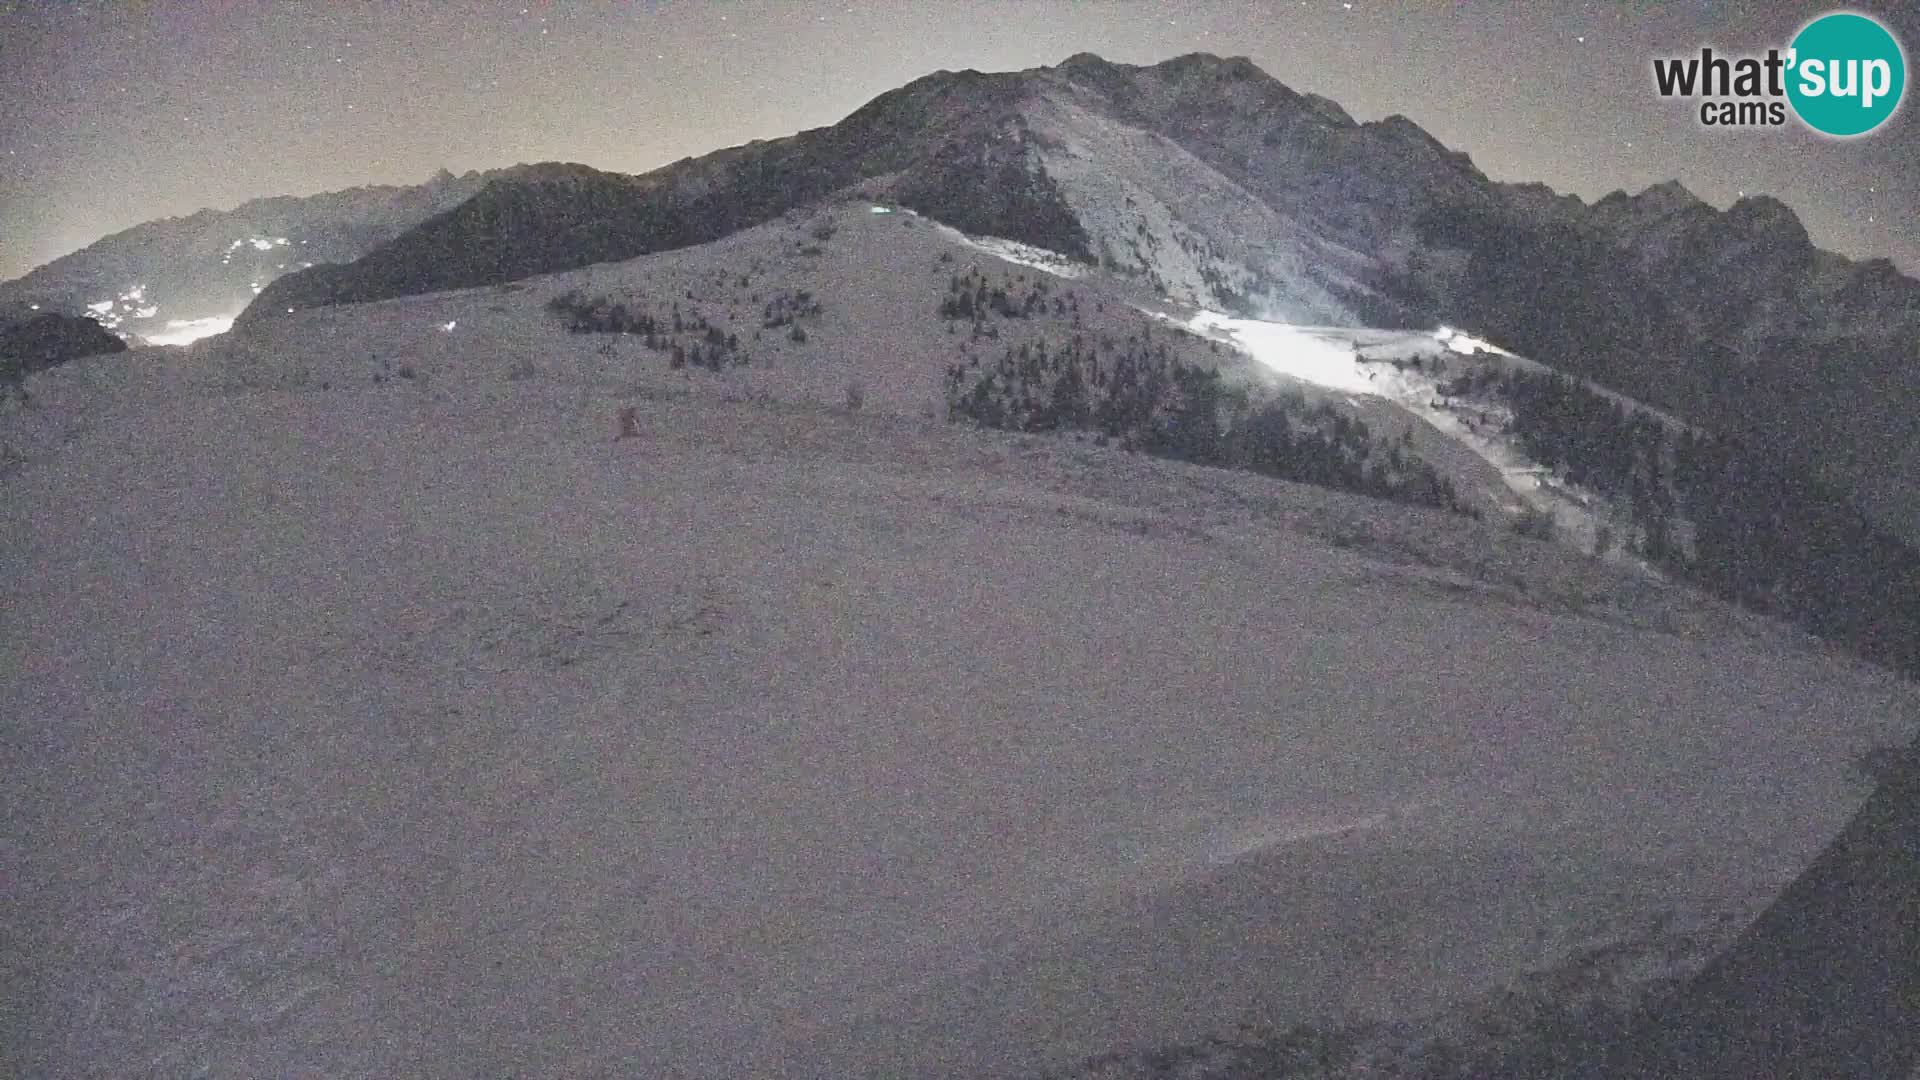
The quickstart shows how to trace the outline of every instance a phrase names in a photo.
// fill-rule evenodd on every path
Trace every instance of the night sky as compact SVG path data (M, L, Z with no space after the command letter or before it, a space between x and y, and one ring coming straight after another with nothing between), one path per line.
M369 183L420 183L441 166L458 172L537 160L570 160L632 173L729 145L833 123L874 96L937 69L1008 70L1055 63L1083 49L1125 63L1150 63L1193 50L1245 56L1292 88L1328 95L1362 121L1403 112L1498 180L1538 180L1589 199L1674 178L1721 207L1743 192L1774 194L1799 211L1816 243L1855 256L1890 255L1909 273L1920 272L1920 130L1911 101L1879 132L1848 142L1824 140L1794 122L1782 130L1703 130L1688 102L1660 100L1652 90L1651 58L1696 53L1703 44L1738 54L1786 44L1798 27L1833 4L1497 2L1245 2L1127 3L954 0L910 4L690 3L481 4L459 0L251 4L209 0L102 4L0 3L0 280L140 221L277 194L305 194ZM1920 4L1861 3L1851 8L1880 15L1913 54L1920 39Z

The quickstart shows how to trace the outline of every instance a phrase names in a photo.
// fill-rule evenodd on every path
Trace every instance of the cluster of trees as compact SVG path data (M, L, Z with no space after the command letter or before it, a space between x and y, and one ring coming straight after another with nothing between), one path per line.
M1645 535L1638 552L1652 563L1733 603L1781 618L1905 674L1920 676L1920 555L1870 522L1839 490L1751 442L1692 430L1677 430L1561 375L1513 371L1456 381L1449 391L1496 391L1512 407L1512 430L1534 459L1629 508L1633 525Z
M1489 365L1460 376L1444 386L1442 392L1455 397L1495 394L1509 404L1511 416L1507 432L1517 438L1531 459L1554 469L1572 483L1631 509L1631 518L1643 535L1636 552L1653 562L1663 563L1674 551L1674 527L1678 510L1671 481L1673 455L1672 436L1664 422L1644 410L1634 410L1583 383L1554 374L1502 369Z
M800 319L818 316L821 311L821 305L811 292L806 290L780 292L767 301L763 309L762 326L771 329L796 324Z
M570 333L596 333L638 336L647 349L666 354L673 370L693 367L718 372L730 366L746 366L751 358L741 350L738 335L719 329L695 308L683 313L676 301L665 319L658 318L645 310L630 309L625 302L604 297L588 298L573 289L549 301L548 309L566 319Z
M1443 303L1417 282L1392 282L1387 288L1432 320L1476 327L1476 331L1523 355L1561 366L1577 361L1583 372L1651 401L1635 388L1646 383L1632 372L1638 358L1671 355L1670 344L1686 337L1673 311L1672 296L1635 271L1606 238L1567 224L1519 221L1497 209L1451 205L1429 208L1415 223L1424 247L1459 250L1468 254L1466 271L1456 276Z
M1044 341L1009 348L989 367L977 359L948 367L944 383L949 417L989 428L1030 432L1093 431L1127 448L1199 464L1246 469L1281 478L1478 516L1443 475L1405 452L1402 444L1381 446L1364 423L1326 406L1309 408L1302 398L1285 398L1254 404L1245 392L1224 386L1218 371L1184 361L1147 329L1118 345L1105 336L1094 342L1076 333L1066 345L1050 351Z
M1049 281L1037 274L1030 284L1024 274L991 285L978 268L970 268L966 273L951 275L947 293L940 302L938 312L942 318L951 321L965 320L980 325L993 315L1003 319L1023 319L1043 315L1078 318L1078 297L1070 291L1063 295L1053 293Z
M1790 619L1809 631L1910 676L1920 678L1920 555L1876 526L1839 492L1804 469L1772 462L1763 448L1729 439L1692 435L1678 443L1674 481L1694 535L1694 558L1688 568L1700 584L1738 603Z
M587 298L577 290L570 290L548 301L548 309L566 319L568 330L573 333L606 333L643 335L651 339L660 336L661 326L647 311L631 311L625 302L611 300L607 297ZM648 348L657 347L650 340Z

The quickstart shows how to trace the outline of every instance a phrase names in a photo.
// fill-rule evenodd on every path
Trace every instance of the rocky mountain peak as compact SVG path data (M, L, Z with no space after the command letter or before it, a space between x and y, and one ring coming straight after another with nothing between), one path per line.
M1634 199L1647 209L1663 210L1681 210L1705 203L1676 178L1649 186Z
M1410 118L1400 114L1392 114L1382 120L1361 125L1395 143L1414 149L1416 153L1433 157L1480 179L1485 179L1466 152L1451 150Z
M1813 245L1800 219L1788 206L1771 196L1758 195L1739 198L1728 210L1724 219L1729 226L1751 235L1769 237L1784 247L1811 252Z

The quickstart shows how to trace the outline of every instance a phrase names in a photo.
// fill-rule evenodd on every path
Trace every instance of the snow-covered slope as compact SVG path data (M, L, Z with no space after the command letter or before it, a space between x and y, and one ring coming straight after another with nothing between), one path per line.
M1561 539L1589 551L1594 546L1575 492L1549 493L1535 468L1508 441L1470 431L1457 409L1438 404L1432 375L1391 367L1389 359L1456 352L1428 335L1396 331L1291 328L1200 313L1170 324L1168 303L1142 304L1131 276L1094 270L1043 249L992 237L972 237L899 207L849 200L736 234L718 242L499 287L339 308L299 310L196 347L201 376L222 385L297 386L391 378L403 365L424 381L570 376L585 371L650 393L840 405L857 393L864 407L929 418L946 415L941 378L949 365L990 365L1005 353L1042 343L1057 352L1074 340L1124 342L1151 335L1186 362L1217 368L1258 396L1279 392L1306 397L1367 423L1382 442L1405 435L1410 459L1431 464L1476 507L1505 516L1531 506L1561 514ZM954 277L978 272L1018 296L1052 281L1054 297L1075 305L1056 314L1049 303L1030 317L995 321L989 339L936 314ZM565 293L650 315L663 327L661 348L649 350L639 335L565 333L563 320L542 305ZM705 335L694 322L738 343L721 372L671 368L665 330L677 316L687 329L674 340L698 347ZM1335 366L1309 372L1272 344L1257 348L1251 363L1235 352L1255 332L1318 342ZM798 320L807 340L798 342L768 314L802 294L817 311Z
M956 356L1077 329L1069 317L1012 321L983 343L933 315L952 274L1038 275L907 216L850 204L679 252L500 287L295 313L230 336L39 372L0 419L11 453L0 485L0 708L7 805L4 983L33 989L10 1003L8 1061L23 1075L1007 1076L1112 1049L1194 1037L1234 1022L1418 1015L1657 920L1725 935L1757 911L1835 832L1868 790L1852 761L1913 733L1914 691L1785 630L1653 579L1516 537L1505 527L1076 442L979 433L920 415ZM752 359L718 373L679 369L631 335L569 334L547 301L570 290L702 320ZM1076 295L1081 334L1167 334L1197 360L1234 357L1106 295L1097 279L1048 278ZM1371 356L1428 348L1410 339L1352 337ZM767 328L805 290L820 311Z
M1500 477L1500 490L1479 490L1488 505L1510 518L1533 512L1551 523L1554 538L1575 548L1645 569L1628 549L1639 528L1630 511L1572 483L1527 456L1524 445L1511 434L1512 409L1495 395L1460 396L1447 389L1460 376L1487 369L1545 372L1549 369L1456 329L1442 326L1432 333L1343 327L1313 326L1234 318L1205 310L1185 321L1191 329L1232 343L1262 369L1288 381L1332 391L1352 406L1368 399L1384 402L1435 431L1451 446L1483 462ZM1687 429L1681 420L1588 383L1589 388L1676 431ZM1447 455L1427 451L1427 458L1445 463ZM1599 542L1604 529L1609 542Z
M370 382L406 363L429 385L527 379L602 379L648 393L841 405L850 387L861 391L866 409L944 417L941 380L947 365L996 356L1023 343L1062 343L1074 336L1159 334L1175 351L1197 362L1218 362L1219 354L1196 336L1173 331L1120 298L1113 282L1051 252L991 237L971 237L899 207L855 199L796 213L710 244L493 287L344 307L299 310L196 345L186 363L197 377L221 385L287 386ZM942 320L938 309L955 276L971 272L1020 297L1046 284L1050 297L1078 299L1078 313L1046 311L992 325L991 337L974 336L965 321ZM650 314L659 324L661 348L648 349L641 334L572 334L546 304L563 293L619 305L632 315ZM721 371L671 368L667 341L705 348L707 327L733 342Z
M976 365L1024 345L1044 342L1056 350L1075 338L1118 340L1155 333L1186 361L1223 369L1235 384L1308 397L1363 421L1383 440L1405 437L1413 457L1434 466L1476 507L1502 521L1530 511L1550 519L1559 542L1637 567L1628 543L1638 529L1628 512L1546 470L1508 433L1509 408L1496 398L1450 396L1445 386L1462 374L1487 367L1545 371L1543 366L1449 328L1426 332L1243 319L1167 299L1143 303L1130 273L1095 270L1054 252L999 238L971 236L900 207L849 198L697 247L500 286L340 308L300 310L194 346L194 376L218 386L303 387L417 377L424 382L592 376L649 393L839 405L856 393L864 407L929 418L946 414L939 378L949 364ZM649 350L637 335L568 333L546 302L565 293L652 314L665 327L678 315L686 328L674 341L699 345L695 321L739 342L723 370L673 369L665 345ZM998 322L989 340L935 314L954 275L981 271L1016 295L1050 280L1077 310ZM808 339L797 343L769 314L801 294L816 311L797 320ZM1684 425L1668 414L1593 387L1676 430Z

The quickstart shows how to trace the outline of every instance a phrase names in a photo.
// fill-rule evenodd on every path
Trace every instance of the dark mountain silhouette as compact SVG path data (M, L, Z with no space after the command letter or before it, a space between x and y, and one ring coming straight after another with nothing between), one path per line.
M91 319L50 312L0 311L0 392L4 392L28 374L56 366L84 356L126 351L126 343Z
M1420 219L1420 243L1410 269L1388 270L1381 286L1428 318L1468 325L1534 359L1588 378L1771 452L1776 465L1809 468L1842 487L1878 520L1911 543L1920 540L1920 496L1909 480L1920 465L1920 424L1906 404L1920 395L1920 285L1882 260L1855 262L1813 247L1797 217L1776 199L1750 196L1719 212L1672 182L1630 197L1618 192L1591 205L1545 202L1537 192L1516 191L1519 207L1440 206Z
M1020 78L969 73L930 76L871 103L834 127L721 151L633 178L560 162L533 166L514 178L493 181L468 202L434 217L348 266L319 266L276 283L247 313L247 319L292 307L363 301L500 282L705 242L769 219L870 177L899 173L899 201L964 228L1026 238L1085 253L1073 221L1042 175L1025 175L1017 138L1007 147L994 146L999 122L1014 122Z
M1054 68L1007 74L938 72L876 99L835 126L721 151L630 178L552 164L535 176L502 182L343 269L317 269L285 279L257 303L249 318L314 304L366 300L505 280L710 240L856 185L960 228L1039 244L1152 280L1181 297L1245 309L1289 309L1323 318L1353 318L1341 298L1366 260L1344 245L1385 236L1384 218L1403 217L1445 188L1465 194L1491 189L1463 155L1451 154L1402 118L1361 126L1325 99L1296 94L1245 61L1193 55L1152 67L1127 67L1083 53Z

